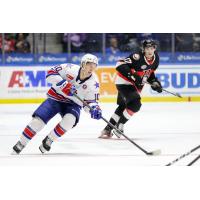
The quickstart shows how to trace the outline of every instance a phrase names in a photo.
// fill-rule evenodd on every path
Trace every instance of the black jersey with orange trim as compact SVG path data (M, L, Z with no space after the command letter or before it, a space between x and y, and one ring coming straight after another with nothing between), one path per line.
M143 86L136 82L136 83L133 82L131 78L130 80L130 75L135 72L142 78L146 81L150 82L150 83L154 81L154 79L156 79L154 72L158 67L159 63L159 56L157 52L155 51L153 58L149 61L147 60L142 51L139 52L130 54L127 58L118 61L116 69L118 72L115 84L124 84L129 85L131 84L136 86L139 91L142 90Z

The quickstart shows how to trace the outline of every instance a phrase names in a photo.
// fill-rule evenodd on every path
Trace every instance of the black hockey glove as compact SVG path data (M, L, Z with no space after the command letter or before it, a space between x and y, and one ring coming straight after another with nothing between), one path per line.
M163 92L162 91L162 87L160 82L156 79L156 80L151 83L151 87L153 90L158 92L159 93Z
M130 74L130 77L136 84L141 85L142 83L142 78L135 72L132 74Z

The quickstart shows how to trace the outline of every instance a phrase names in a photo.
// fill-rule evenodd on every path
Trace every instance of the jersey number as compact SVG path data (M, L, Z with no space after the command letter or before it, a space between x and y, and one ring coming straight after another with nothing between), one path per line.
M55 66L54 69L58 72L63 69L62 68L62 67L58 65L59 66Z
M99 93L95 94L95 101L98 101L99 99Z

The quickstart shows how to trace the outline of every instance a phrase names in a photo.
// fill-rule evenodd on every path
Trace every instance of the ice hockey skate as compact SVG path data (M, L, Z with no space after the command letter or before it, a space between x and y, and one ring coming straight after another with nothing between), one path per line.
M124 130L124 124L121 123L116 126L118 130L120 130L123 134ZM114 135L118 136L117 137L118 139L119 137L120 139L121 135L117 130L113 129L113 131L112 131Z
M25 146L19 141L13 146L13 154L18 154L22 151Z
M101 139L108 139L112 138L113 134L111 128L108 126L107 126L101 131L101 135L98 137Z
M52 142L53 142L47 135L44 140L43 139L41 146L40 144L39 148L41 152L42 153L46 153L44 152L50 151Z

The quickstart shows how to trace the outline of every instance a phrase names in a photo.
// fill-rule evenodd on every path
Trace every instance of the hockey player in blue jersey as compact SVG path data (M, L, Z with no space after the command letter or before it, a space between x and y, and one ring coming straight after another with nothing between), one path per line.
M97 57L91 54L87 54L82 57L81 62L81 66L72 64L62 64L54 67L49 70L46 78L47 82L52 84L52 86L47 93L48 98L36 109L32 116L32 120L25 128L19 140L13 148L14 152L15 153L19 154L22 150L35 135L44 128L44 127L48 122L51 119L58 113L61 115L62 119L56 126L44 139L41 144L39 148L42 153L49 151L53 142L58 138L62 136L66 132L75 127L79 120L80 112L82 107L86 112L90 113L93 119L100 119L102 113L100 108L98 104L99 88L99 83L97 78L95 74L93 73L99 63ZM73 96L73 93L75 93L92 107L92 110L90 110L86 107L84 107L83 103Z

